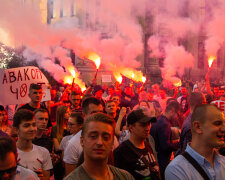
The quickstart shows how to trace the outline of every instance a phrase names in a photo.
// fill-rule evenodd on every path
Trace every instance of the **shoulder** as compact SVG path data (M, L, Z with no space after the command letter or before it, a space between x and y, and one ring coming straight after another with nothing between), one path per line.
M31 180L39 180L39 179L36 174L37 173L35 173L29 169L24 168L20 166L17 166L17 175L15 175L21 177L18 179Z
M80 166L78 167L67 176L63 179L66 180L71 180L78 179L87 180L91 180L91 179L86 172L82 167L83 166Z
M188 177L188 174L192 174L192 172L188 172L193 168L189 166L191 166L191 165L182 155L178 155L175 159L171 161L169 165L167 167L165 171L165 175L166 179L189 179L184 177Z
M114 150L115 153L119 153L123 151L129 149L127 148L128 146L127 147L128 140L127 140L123 142Z
M37 151L39 153L44 153L42 154L46 153L49 153L49 151L44 147L33 144L33 149Z
M128 172L122 169L117 168L113 166L110 166L109 164L110 169L112 172L114 176L114 179L121 180L119 179L124 180L134 180L133 176Z

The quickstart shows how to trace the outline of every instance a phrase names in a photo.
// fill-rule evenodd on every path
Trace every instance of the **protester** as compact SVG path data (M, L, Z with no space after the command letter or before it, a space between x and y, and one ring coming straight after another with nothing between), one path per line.
M130 180L134 179L128 172L119 169L110 165L107 165L109 155L113 148L114 134L115 123L112 118L102 113L96 113L86 118L81 135L81 139L80 139L84 154L84 162L77 168L66 177L65 180L82 179L107 179L112 180L110 179L123 180Z
M180 140L179 145L180 143L180 148L177 152L176 155L180 154L184 152L188 143L191 142L192 137L191 130L191 117L194 110L196 106L200 105L205 103L205 98L203 94L199 92L192 92L190 98L190 112L188 116L185 120L182 126L182 128L180 136Z
M4 118L4 108L1 104L0 106L0 136L8 136L2 129L2 124L4 120L5 116Z
M16 179L25 180L39 180L39 179L36 174L32 171L21 166L17 165L17 149L15 141L9 137L0 137L0 179L3 180L18 180Z
M22 109L26 109L30 110L34 112L36 109L40 108L47 109L46 107L41 105L41 101L43 96L43 93L41 85L35 84L30 84L29 90L29 94L28 95L30 99L30 102L20 107L18 110ZM48 126L48 128L52 126L50 119L48 122L47 128Z
M60 150L64 151L67 145L69 140L81 130L83 125L83 116L81 112L72 112L68 120L67 127L68 125L68 131L69 131L71 135L70 135L63 137L63 138L60 144Z
M105 102L103 98L102 97L102 96L104 92L104 88L103 90L102 86L98 85L95 85L93 89L93 94L95 97L96 98L100 100L104 108L105 106Z
M68 143L64 153L63 161L65 162L65 166L66 174L67 175L71 172L77 167L78 161L79 158L82 152L82 146L80 145L81 129L77 134L72 137ZM84 115L84 120L88 115L99 112L103 112L103 108L102 104L100 100L94 97L88 97L90 98L86 98L82 103L82 111Z
M114 150L114 160L115 166L126 170L133 175L135 179L141 179L157 177L160 180L159 167L153 153L153 147L145 140L149 137L151 122L154 118L147 116L143 110L139 109L140 110L135 110L130 113L127 118L127 122L130 134L129 139L120 144L118 148Z
M73 91L72 91L70 95L71 104L70 108L72 112L82 112L81 105L81 94L77 92Z
M164 172L166 167L170 161L170 157L171 157L173 151L177 150L179 147L179 140L172 140L171 120L172 121L178 118L179 110L179 103L175 101L171 101L166 107L165 112L157 121L157 122L152 125L150 133L153 138L154 138L156 151L157 151L157 156L161 174L162 179L164 176Z
M53 138L54 148L55 152L60 151L60 147L59 149L60 143L61 141L64 136L69 135L69 133L66 129L66 124L70 116L70 109L66 106L61 106L57 108L56 119L56 124L53 128L52 126L51 137Z
M59 180L63 178L65 173L65 170L63 166L62 156L62 152L60 149L60 144L62 140L62 138L69 134L69 133L66 128L66 125L68 120L70 116L70 108L66 106L60 106L57 108L56 117L56 124L53 128L52 126L51 137L53 140L54 148L54 152L61 157L54 165L54 175L56 180Z
M37 130L36 123L34 118L34 114L31 110L21 109L15 113L13 120L13 126L16 130L18 135L17 148L18 154L18 158L17 160L18 164L33 171L37 173L40 178L44 177L44 179L50 179L50 169L52 169L52 164L50 155L47 149L43 147L32 144L32 140L35 138Z
M165 175L166 180L180 180L203 179L216 179L220 180L225 179L225 157L218 154L217 149L225 145L224 139L225 129L225 121L223 113L214 105L205 104L197 107L193 112L191 120L192 140L190 144L188 144L184 154L177 156L168 166L166 170Z
M33 142L33 144L44 147L47 149L48 149L49 153L52 153L53 147L53 141L51 137L50 136L46 134L47 130L47 126L49 119L49 115L47 110L39 108L34 111L35 119L36 120L37 132L35 138L32 142Z
M181 87L181 96L177 98L178 103L179 102L181 109L180 109L182 114L186 113L186 111L188 111L190 105L189 104L189 99L187 90L185 86L183 84Z
M106 102L105 106L105 110L106 114L107 114L112 117L115 121L116 123L118 120L121 116L120 117L118 113L117 115L117 110L116 103L112 100L110 100ZM120 127L120 129L123 129L124 126L126 126L126 120L123 116L122 121Z

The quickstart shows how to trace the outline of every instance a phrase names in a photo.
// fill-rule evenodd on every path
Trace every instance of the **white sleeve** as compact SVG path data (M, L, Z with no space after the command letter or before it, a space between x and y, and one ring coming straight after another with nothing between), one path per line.
M69 141L69 142L66 147L64 151L64 154L63 161L68 164L78 164L78 162L80 155L79 146L80 148L80 143L79 143L76 141Z

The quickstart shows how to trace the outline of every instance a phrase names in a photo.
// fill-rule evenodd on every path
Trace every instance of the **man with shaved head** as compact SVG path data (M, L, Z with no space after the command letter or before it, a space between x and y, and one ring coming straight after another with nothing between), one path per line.
M225 157L220 155L216 150L225 145L224 139L225 131L225 121L223 113L214 105L210 104L206 104L197 106L193 112L191 121L192 141L187 147L185 151L182 155L177 156L168 166L165 172L165 180L177 180L206 179L216 179L220 180L225 179Z

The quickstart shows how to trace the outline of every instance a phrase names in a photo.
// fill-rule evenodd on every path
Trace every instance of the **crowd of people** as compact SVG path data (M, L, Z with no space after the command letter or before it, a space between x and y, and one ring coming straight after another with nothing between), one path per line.
M41 86L37 84L31 84L29 90L30 103L20 105L14 105L0 106L0 178L5 180L18 179L28 180L32 179L57 180L87 179L108 180L116 179L140 180L144 179L159 180L163 179L170 180L213 179L219 180L225 179L225 151L224 147L225 123L224 115L225 109L225 90L222 84L218 86L212 86L206 76L206 81L192 83L187 81L178 87L155 84L123 84L97 85L93 82L83 94L78 87L65 86L67 87L51 88L51 102L42 102L43 91Z

